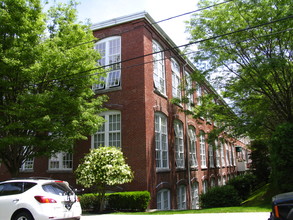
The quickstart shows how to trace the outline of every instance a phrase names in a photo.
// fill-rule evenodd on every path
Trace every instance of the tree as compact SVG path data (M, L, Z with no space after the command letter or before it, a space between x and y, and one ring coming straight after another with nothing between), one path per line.
M237 117L232 117L228 110L216 112L213 108L217 109L217 105L209 102L197 108L197 114L209 111L215 121L221 121L226 128L231 128L239 134L246 134L255 139L263 139L268 141L274 132L284 123L293 124L293 70L292 66L293 56L292 28L293 24L292 16L293 12L291 1L287 0L235 0L222 3L196 13L188 23L187 28L191 35L191 40L198 42L198 50L193 57L196 63L208 62L207 67L199 72L208 79L214 77L218 87L222 89L224 98L230 101L230 106ZM213 5L216 1L202 0L198 3L200 8Z
M251 1L235 0L202 11L194 15L189 24L188 29L191 35L193 41L203 40L198 46L199 50L195 53L194 58L197 63L207 61L209 68L202 72L208 77L217 70L218 76L215 80L220 83L220 87L224 90L224 97L232 101L231 106L247 130L254 136L271 133L275 130L278 125L287 122L293 123L293 101L292 44L292 37L291 28L293 23L291 2L287 0L280 0L276 1L266 0L257 0ZM214 1L203 0L198 4L202 7L209 5L213 5ZM254 132L256 127L258 132Z
M115 147L99 147L99 148L91 150L84 158L82 163L78 167L75 172L77 177L77 183L82 185L87 188L94 187L99 194L100 207L100 211L103 210L106 187L109 186L131 182L133 178L133 174L130 167L126 163L121 150Z
M42 7L39 0L2 0L0 4L0 123L0 158L13 176L17 176L21 166L27 159L39 156L49 156L57 152L71 150L75 140L84 139L96 131L103 120L98 114L102 109L101 107L106 98L102 96L96 98L91 88L92 84L99 81L99 74L94 74L91 70L97 68L96 63L100 56L94 49L94 38L88 24L77 23L76 11L74 7L76 3L72 2L68 5L56 5L46 13L42 12ZM95 69L95 73L100 72Z

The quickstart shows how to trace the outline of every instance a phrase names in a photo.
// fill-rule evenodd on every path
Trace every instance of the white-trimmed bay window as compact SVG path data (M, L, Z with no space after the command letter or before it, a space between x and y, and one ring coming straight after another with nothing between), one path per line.
M205 137L205 133L202 131L200 131L200 154L201 164L201 168L207 168L206 153L206 148Z
M169 168L168 148L168 143L167 136L168 138L167 127L167 117L163 114L158 112L156 113L155 114L155 134L156 154L156 168L159 169L165 169Z
M51 158L49 160L49 170L72 170L73 168L73 157L72 153L60 152L51 156Z
M96 134L95 133L92 137L92 148L96 148L106 146L110 146L121 147L121 112L119 111L114 110L110 111L107 111L102 113L101 115L105 120L104 124L100 127Z
M177 208L180 210L185 210L186 208L186 186L184 185L180 185L177 189Z
M121 76L121 38L120 36L115 36L113 37L105 38L105 39L98 41L95 45L95 49L99 51L101 58L98 62L99 66L106 67L104 68L107 72L106 77L103 77L99 80L103 81L99 84L95 84L92 88L96 91L97 90L108 89L120 86Z
M153 41L153 69L154 85L156 89L156 90L165 95L166 95L165 68L164 52L163 51L161 46L155 41Z
M193 126L189 126L189 132L188 130L189 138L189 144L190 148L189 152L190 160L190 165L193 169L194 168L198 166L197 158L196 147L196 132L194 127Z
M157 196L157 209L160 210L170 210L170 190L166 189L161 189L163 190L158 191Z
M176 164L177 168L184 168L185 164L184 163L184 150L183 133L183 126L181 122L177 120L174 122L175 140L175 156Z
M181 98L181 91L180 86L181 80L180 71L180 67L176 60L172 58L171 61L172 77L172 94L173 98Z

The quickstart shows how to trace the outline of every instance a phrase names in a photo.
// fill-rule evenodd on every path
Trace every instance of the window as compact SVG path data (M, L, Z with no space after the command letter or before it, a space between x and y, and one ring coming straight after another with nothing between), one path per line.
M185 72L186 78L186 93L187 93L186 95L188 99L187 109L190 110L192 110L192 106L194 103L194 99L192 85L192 80L189 73L187 72Z
M214 168L214 150L212 145L209 145L209 167Z
M0 196L14 195L23 193L24 192L25 192L36 185L36 183L24 182L12 182L10 183L6 183L0 184Z
M34 158L28 158L22 165L20 170L23 171L32 171L34 167Z
M208 190L208 180L203 180L202 185L203 183L203 189L202 193L205 194Z
M181 98L181 93L180 84L181 80L180 73L180 67L176 61L172 58L171 60L172 76L172 96L175 98Z
M216 186L216 181L215 177L211 177L210 182L211 189L212 188Z
M162 50L162 47L155 41L153 41L153 59L154 77L154 85L157 90L158 91L163 94L165 95L166 94L165 77L165 67L164 54Z
M201 105L202 104L201 99L202 94L202 90L200 85L197 85L196 93L197 97L197 105Z
M101 58L98 62L99 66L106 66L105 69L109 69L109 70L106 77L101 78L102 82L102 83L93 85L93 89L96 90L107 89L115 87L120 86L121 70L120 64L121 60L121 38L120 36L116 36L114 37L110 37L102 40L96 43L95 48L95 49L99 51Z
M227 166L231 165L230 160L230 153L229 144L225 142L226 154L226 164Z
M106 111L108 112L104 112L100 115L105 118L105 123L101 126L97 133L92 136L92 148L97 148L103 146L110 146L121 147L121 115L120 111Z
M205 139L205 134L202 130L200 133L200 150L201 164L201 168L207 168L206 157Z
M220 164L221 162L220 150L218 145L218 141L216 138L215 142L216 154L216 166L219 167L222 165Z
M157 209L162 210L170 210L170 190L166 189L164 189L160 190L157 194Z
M192 209L199 209L199 195L198 182L196 182L192 184L191 189L192 197L191 195L192 203Z
M224 147L222 142L220 142L220 149L221 159L221 163L222 167L225 167L225 165L226 167L225 162Z
M61 153L57 153L50 158L49 161L49 170L72 170L73 166L73 160L72 153L60 152Z
M177 168L184 168L184 152L183 135L183 126L181 122L180 121L176 121L174 122L175 138L175 156L176 164Z
M177 190L177 208L180 210L186 209L186 186L184 185L180 185Z
M160 113L156 113L155 116L155 133L156 153L156 168L169 168L168 154L168 150L167 131L167 117L164 115Z
M193 167L197 167L198 165L197 161L196 146L196 135L195 128L193 126L189 126L189 138L190 150L189 154L190 152L190 166Z

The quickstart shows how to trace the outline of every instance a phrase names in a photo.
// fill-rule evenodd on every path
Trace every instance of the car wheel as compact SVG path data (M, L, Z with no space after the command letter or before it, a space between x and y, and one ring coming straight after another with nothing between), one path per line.
M34 220L34 219L30 213L28 212L21 212L17 214L16 214L13 219L14 220Z

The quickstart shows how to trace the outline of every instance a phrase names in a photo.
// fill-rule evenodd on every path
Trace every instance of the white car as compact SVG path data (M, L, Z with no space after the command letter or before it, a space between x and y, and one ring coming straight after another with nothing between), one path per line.
M0 220L58 220L79 220L81 217L81 207L78 198L70 187L68 183L64 181L39 178L29 178L27 179L16 179L0 182Z

